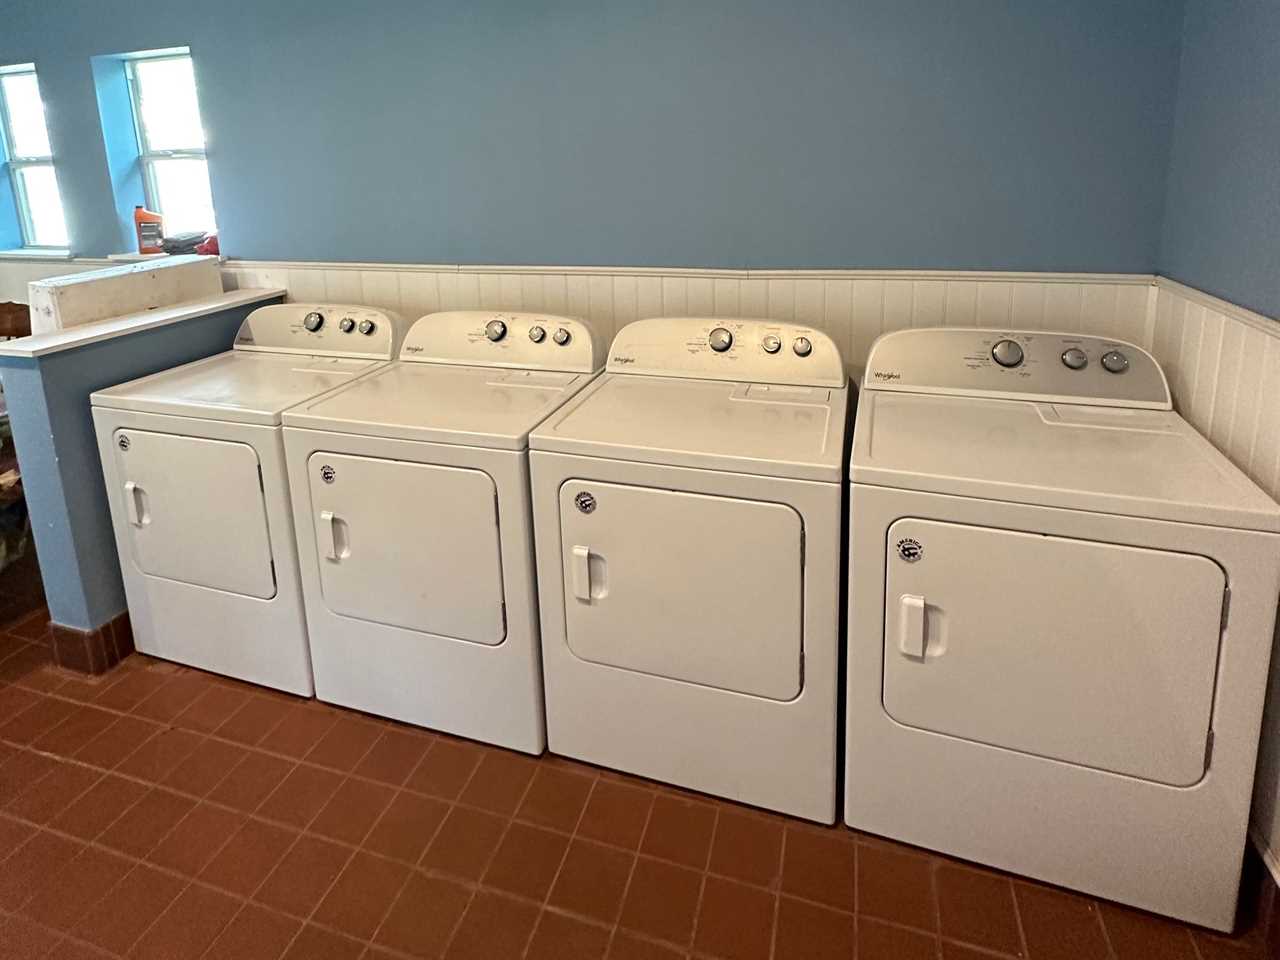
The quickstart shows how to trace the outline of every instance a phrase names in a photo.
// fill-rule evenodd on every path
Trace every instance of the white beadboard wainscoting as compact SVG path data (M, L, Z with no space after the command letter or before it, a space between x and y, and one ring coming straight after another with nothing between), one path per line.
M833 336L850 365L862 365L871 342L882 332L913 326L1018 326L1094 333L1132 340L1145 341L1153 279L1152 275L842 270L719 270L635 268L389 265L227 261L223 281L229 286L279 286L288 288L292 299L362 303L398 312L410 320L436 310L480 308L558 313L585 318L609 340L626 323L643 317L693 315L768 317L811 324Z
M1149 347L1166 371L1178 411L1274 499L1280 500L1280 323L1176 282L1161 277L1156 282ZM1254 795L1251 834L1273 877L1280 883L1280 650L1273 655ZM1280 647L1280 628L1274 648Z

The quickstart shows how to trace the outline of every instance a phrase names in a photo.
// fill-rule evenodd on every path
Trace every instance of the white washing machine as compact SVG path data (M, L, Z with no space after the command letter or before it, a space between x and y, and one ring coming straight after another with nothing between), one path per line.
M553 752L829 824L836 818L838 641L843 463L849 393L843 362L832 339L814 329L767 320L645 319L622 328L612 345L605 375L530 435L549 746Z
M846 819L851 826L1226 931L1233 924L1280 577L1280 508L1173 411L1164 375L1150 354L1131 344L1072 334L939 329L889 333L875 342L868 361L851 457Z
M417 321L406 336L398 363L286 413L284 431L318 698L328 702L532 753L542 752L545 742L529 491L527 443L530 430L585 386L600 366L604 350L583 321L547 315L463 311L432 314Z
M256 308L244 321L230 351L92 394L91 403L136 647L145 653L306 696L313 690L281 431L281 413L288 407L361 376L393 358L403 331L396 315L359 306L291 303Z

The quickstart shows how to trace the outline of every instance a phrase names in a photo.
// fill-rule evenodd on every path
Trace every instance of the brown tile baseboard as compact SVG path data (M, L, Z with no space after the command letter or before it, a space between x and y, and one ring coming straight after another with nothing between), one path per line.
M91 631L86 631L62 625L55 622L51 623L53 661L60 667L91 675L101 674L110 669L134 651L134 643L128 611L120 614L107 623Z

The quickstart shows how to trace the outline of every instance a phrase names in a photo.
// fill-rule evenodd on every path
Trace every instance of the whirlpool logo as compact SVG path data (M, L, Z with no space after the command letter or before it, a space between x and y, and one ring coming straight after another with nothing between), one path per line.
M878 370L871 373L874 379L882 381L902 380L902 373L895 371L886 371Z

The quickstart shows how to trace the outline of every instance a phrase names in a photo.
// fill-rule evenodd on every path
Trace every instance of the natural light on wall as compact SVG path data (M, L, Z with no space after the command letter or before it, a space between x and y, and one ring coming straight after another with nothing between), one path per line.
M205 150L205 137L200 115L192 60L188 52L135 55L126 61L148 207L163 214L165 236L194 232L215 232L216 228Z
M36 73L33 63L0 68L0 137L21 223L24 246L35 248L64 248L68 246L68 235Z

